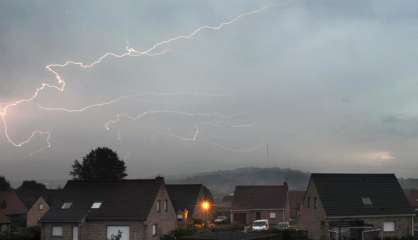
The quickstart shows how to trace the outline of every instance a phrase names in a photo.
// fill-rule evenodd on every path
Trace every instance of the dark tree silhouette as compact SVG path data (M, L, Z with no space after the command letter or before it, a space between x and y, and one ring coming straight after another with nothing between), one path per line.
M25 180L17 189L17 193L19 197L25 204L28 208L32 207L32 206L39 197L46 193L47 189L45 185L41 183L39 183L33 180Z
M93 180L118 180L123 178L127 176L126 171L126 167L124 161L119 159L117 153L110 149L106 147L102 147L93 150L88 154L84 157L81 163L77 160L75 160L72 166L73 169L70 173L73 178L77 180L82 180L86 181Z
M11 190L11 188L10 184L4 176L0 176L0 191L6 191Z

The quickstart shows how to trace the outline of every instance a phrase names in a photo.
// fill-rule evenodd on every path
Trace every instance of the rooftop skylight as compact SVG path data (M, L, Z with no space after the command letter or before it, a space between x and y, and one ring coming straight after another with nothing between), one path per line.
M60 207L63 209L67 209L71 208L72 204L72 202L64 202L62 206Z
M369 206L373 205L372 200L371 201L370 197L362 197L362 201L363 205L368 206Z
M93 209L99 209L101 207L102 203L103 202L94 202L91 207Z

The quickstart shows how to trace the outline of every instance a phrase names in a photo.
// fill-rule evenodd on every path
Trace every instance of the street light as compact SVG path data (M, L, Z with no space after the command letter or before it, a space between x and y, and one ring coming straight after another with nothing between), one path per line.
M206 212L207 212L209 211L211 207L211 203L209 201L205 200L206 201L202 201L201 204L201 209Z
M210 202L207 200L205 200L200 203L200 207L204 214L205 218L205 224L203 225L207 226L208 224L208 214L212 206Z

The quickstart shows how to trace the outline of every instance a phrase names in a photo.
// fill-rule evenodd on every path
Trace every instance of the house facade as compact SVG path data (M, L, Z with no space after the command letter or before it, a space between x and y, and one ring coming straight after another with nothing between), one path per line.
M30 208L27 213L26 222L26 224L28 227L40 225L40 220L49 210L54 198L59 192L61 190L48 190L42 194L33 204Z
M305 193L305 191L297 191L291 190L293 191L289 191L289 199L290 213L290 217L291 221L295 222L299 219L301 206L302 204Z
M202 221L204 222L211 221L213 215L214 207L213 209L214 203L213 196L207 187L201 184L167 184L167 189L177 215L177 218L180 223L188 224L197 221ZM203 209L201 205L203 202L207 202L209 205L209 209Z
M231 210L231 223L239 225L246 225L251 224L254 220L263 219L268 219L270 224L289 223L289 212L288 189L287 182L283 185L275 185L253 186L236 186Z
M155 240L175 229L176 225L176 215L172 204L165 186L164 179L160 177L155 179L131 180L122 180L114 182L91 182L69 181L56 199L47 213L41 220L42 225L41 240L57 239L64 240L101 240L105 239L114 240Z
M394 174L312 174L304 197L300 215L300 222L308 234L311 239L369 239L398 238L410 236L414 234L414 215L409 206L406 198Z
M27 210L24 204L20 199L16 193L15 191L0 191L0 214L4 216L2 221L7 221L3 219L7 219L9 223L9 227L13 228L14 227L21 227L25 226L26 222L26 214Z

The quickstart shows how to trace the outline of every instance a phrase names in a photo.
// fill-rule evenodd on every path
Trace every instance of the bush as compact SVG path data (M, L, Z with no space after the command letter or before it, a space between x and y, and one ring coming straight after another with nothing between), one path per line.
M180 227L167 234L164 235L159 239L164 240L174 240L179 239L186 236L191 236L198 232L198 230L197 229L190 226L185 226L187 227Z
M0 240L40 240L40 228L38 227L31 227L27 228L19 228L14 231L10 233L1 233L0 236Z

